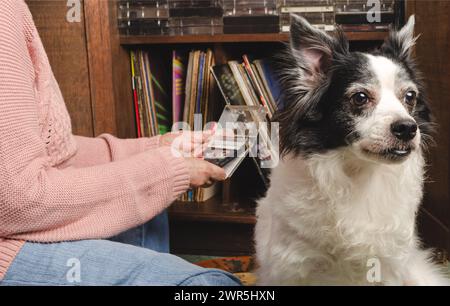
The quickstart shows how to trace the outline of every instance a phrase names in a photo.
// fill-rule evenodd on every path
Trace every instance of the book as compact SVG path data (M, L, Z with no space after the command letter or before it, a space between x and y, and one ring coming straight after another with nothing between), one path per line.
M199 56L199 70L198 74L197 91L195 111L196 114L201 113L201 104L203 95L204 83L204 78L205 70L204 72L205 64L205 59L206 61L205 55L202 51Z
M245 105L245 102L238 85L234 77L230 67L227 63L222 65L219 65L211 67L210 70L224 99L226 104L231 105Z
M133 101L135 113L138 137L150 137L165 133L169 131L171 124L171 111L169 99L165 86L168 83L165 76L166 69L159 64L161 61L157 60L152 60L151 56L148 52L140 50L130 51L133 93Z
M141 58L141 70L144 87L144 103L149 125L149 131L146 137L149 137L158 135L158 126L156 116L155 104L154 89L152 79L152 72L151 74L149 59L147 54L143 52L140 52Z
M205 63L206 63L204 70L205 75L204 82L204 88L202 101L202 105L203 123L204 126L208 122L213 119L212 114L213 108L210 108L210 98L213 94L213 89L214 83L213 85L214 80L211 74L210 69L214 63L214 58L213 53L209 48L206 53Z
M279 105L280 101L281 91L280 87L270 66L265 60L256 60L252 63L255 65L257 73L258 73L267 91L270 103L274 106L276 110L283 107L283 105Z
M249 106L251 106L255 105L254 100L251 93L246 85L241 69L241 64L236 61L229 61L228 64L229 65L237 84L240 91L244 99L245 104Z
M141 70L141 55L139 51L137 51L136 54L135 68L136 74L136 84L138 101L139 117L140 117L141 135L142 137L146 137L148 133L147 131L149 126L147 121L147 117L145 109L143 81Z
M260 76L254 63L252 63L251 66L255 76L260 87L263 93L263 95L264 97L270 112L271 112L272 116L273 118L273 116L277 110L277 108L275 104L272 100L270 92L269 92Z
M140 120L139 106L137 88L136 70L135 69L136 61L135 54L132 50L130 53L131 70L132 78L133 101L134 105L135 117L137 129L137 136L138 138L142 137L141 123Z
M196 112L195 105L198 92L198 88L199 68L201 52L202 51L198 50L194 51L192 66L193 65L192 72L193 71L191 82L191 91L190 93L191 95L189 99L189 106L188 123L190 124L192 131L194 128L194 115Z
M211 186L203 188L200 188L198 193L197 202L205 202L209 200L215 196L220 192L221 188L221 184L217 182L216 182L211 185Z
M193 65L194 56L193 52L190 52L189 55L188 70L185 85L185 99L183 115L183 120L184 122L188 122L189 116L189 110L191 94L192 85Z
M185 70L184 61L182 55L178 52L174 50L173 52L172 65L172 107L173 111L172 112L172 119L174 123L182 121L183 117L182 113L184 102L184 97L185 91L184 93L185 81Z
M245 87L251 98L251 105L260 105L260 102L254 89L251 83L251 81L244 67L244 65L242 62L241 64L237 66L237 70L238 70L241 77L244 83L243 84Z
M248 77L251 82L253 89L258 96L259 100L261 103L266 109L268 115L270 120L272 118L273 114L271 110L268 105L265 95L259 82L257 78L250 62L247 56L248 55L243 55L243 64L246 71Z

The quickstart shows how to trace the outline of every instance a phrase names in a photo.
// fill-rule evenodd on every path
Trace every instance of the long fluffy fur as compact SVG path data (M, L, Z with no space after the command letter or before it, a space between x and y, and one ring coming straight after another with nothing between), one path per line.
M357 167L352 163L353 156L344 150L338 150L333 152L313 156L306 160L290 156L284 158L272 175L272 185L266 198L259 202L257 213L258 219L256 228L257 256L260 266L258 273L259 283L267 285L336 284L370 284L366 278L370 268L366 266L369 259L376 258L381 262L381 283L388 285L438 285L447 283L430 261L430 254L419 249L419 243L415 233L415 218L422 195L423 173L424 160L419 152L400 165L387 165L382 167L362 164Z
M422 135L421 144L403 163L376 163L362 159L352 151L351 146L362 137L353 129L357 118L368 118L359 114L350 117L346 104L338 99L348 84L370 76L364 63L367 55L349 53L347 43L340 32L335 39L311 27L304 20L294 16L291 50L282 56L280 81L284 86L285 110L278 114L283 157L278 166L272 173L271 186L266 197L258 203L255 235L257 258L259 263L258 280L261 285L345 284L424 285L448 285L448 281L431 261L429 252L422 250L416 234L415 219L422 197L425 163L422 152L424 141L430 130L430 114L422 91L415 110L410 114L418 123ZM410 49L415 41L411 33L412 21L398 33L393 33L380 50L374 53L396 61L404 67L409 81L413 81L422 90L421 83L410 55ZM370 260L378 261L381 274L379 282L372 282L368 275L371 271ZM307 63L308 56L317 66ZM301 45L308 46L308 50L302 50Z

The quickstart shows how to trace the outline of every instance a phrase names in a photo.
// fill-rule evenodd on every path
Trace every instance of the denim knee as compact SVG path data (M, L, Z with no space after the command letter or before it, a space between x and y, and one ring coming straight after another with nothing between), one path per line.
M174 255L155 252L150 250L103 240L88 240L73 242L48 244L32 243L26 243L21 250L10 267L1 285L129 285L161 285L172 286L176 285L229 286L240 285L240 281L231 274L215 269L205 269L190 263ZM67 267L67 260L74 258L79 261L79 282L70 282L67 277L71 267Z
M240 286L242 285L238 278L229 273L223 271L217 270L205 270L207 271L189 277L179 284L181 286Z

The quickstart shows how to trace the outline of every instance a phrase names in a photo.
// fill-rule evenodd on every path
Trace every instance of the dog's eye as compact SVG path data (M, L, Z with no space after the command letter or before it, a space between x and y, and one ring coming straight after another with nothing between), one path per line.
M406 103L409 105L414 105L416 102L417 95L416 92L412 91L410 91L405 94L405 98L404 98Z
M365 104L369 101L369 97L365 93L361 92L358 92L352 96L352 100L355 105L360 106L364 105Z

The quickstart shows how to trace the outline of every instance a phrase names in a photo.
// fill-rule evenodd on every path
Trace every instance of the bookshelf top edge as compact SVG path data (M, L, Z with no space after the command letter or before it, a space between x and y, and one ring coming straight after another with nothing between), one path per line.
M257 42L289 42L289 33L271 33L269 34L228 34L206 35L188 35L166 36L151 35L147 36L120 36L120 44L124 46L161 44L183 44L206 43L234 43ZM387 31L376 31L372 32L344 32L350 41L381 41L385 39L388 33Z

